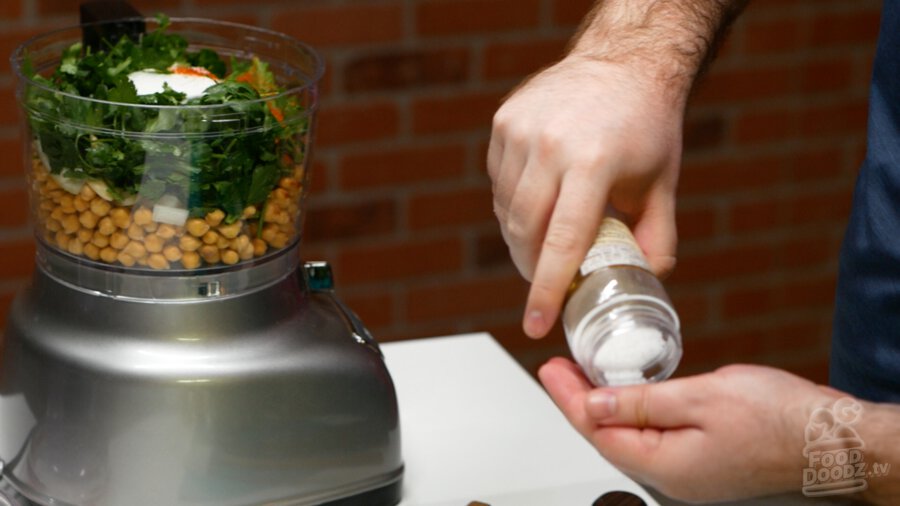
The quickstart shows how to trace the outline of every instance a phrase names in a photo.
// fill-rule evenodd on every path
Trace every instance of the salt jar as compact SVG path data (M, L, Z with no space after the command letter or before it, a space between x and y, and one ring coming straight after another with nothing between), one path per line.
M682 353L679 319L661 283L651 270L629 229L621 220L605 216L594 244L589 251L572 285L562 315L563 325L573 357L593 384L597 386L616 386L659 381L666 379L673 373L680 360Z

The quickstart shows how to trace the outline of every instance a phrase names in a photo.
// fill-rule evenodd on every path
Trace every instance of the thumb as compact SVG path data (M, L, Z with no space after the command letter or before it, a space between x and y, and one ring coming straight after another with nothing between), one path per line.
M702 398L697 398L704 389L702 384L693 384L699 377L670 380L660 383L597 389L591 391L585 398L585 409L589 417L599 426L611 426L668 428L700 425L701 421L698 417L697 407L702 404Z
M675 199L673 193L663 190L651 195L644 210L633 226L633 233L637 242L643 251L653 272L661 279L665 278L675 269L676 261L677 235L675 217Z

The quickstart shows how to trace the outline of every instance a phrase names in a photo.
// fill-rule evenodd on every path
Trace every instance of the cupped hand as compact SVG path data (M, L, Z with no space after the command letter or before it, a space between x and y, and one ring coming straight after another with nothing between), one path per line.
M670 497L690 501L723 501L784 492L799 492L802 487L802 472L807 463L803 453L805 427L814 408L830 405L844 394L774 368L744 365L727 366L712 373L646 385L594 389L573 362L556 357L539 370L539 377L550 395L569 421L607 460L637 481L651 486Z
M663 276L674 267L676 240L674 216L676 183L681 154L681 138L684 102L666 91L665 84L649 79L627 67L582 56L571 56L531 78L508 98L495 115L487 165L493 184L495 213L519 273L532 282L522 327L531 338L546 335L558 316L567 289L594 238L608 204L625 215L654 272Z

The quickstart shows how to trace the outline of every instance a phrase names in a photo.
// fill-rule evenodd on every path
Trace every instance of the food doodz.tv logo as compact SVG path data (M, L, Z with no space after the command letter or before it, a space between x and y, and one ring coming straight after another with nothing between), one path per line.
M868 487L866 477L887 474L889 464L874 464L871 472L867 467L864 451L865 443L853 427L862 417L863 407L856 401L850 398L838 399L830 408L821 407L813 411L805 430L806 444L802 453L808 460L808 467L803 469L803 494L812 497L850 493L862 491Z

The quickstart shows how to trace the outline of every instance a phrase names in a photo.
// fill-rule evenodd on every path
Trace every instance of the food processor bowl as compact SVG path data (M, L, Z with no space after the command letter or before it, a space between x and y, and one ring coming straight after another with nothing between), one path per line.
M81 38L81 27L61 30L29 40L13 56L26 132L25 146L38 258L33 280L13 301L0 351L0 503L64 506L105 506L392 505L399 502L403 468L396 394L377 344L353 312L336 296L329 266L322 262L299 263L300 238L321 61L312 49L283 35L242 25L191 19L173 19L165 30L182 35L192 49L213 49L231 65L266 63L281 90L264 97L225 104L163 105L124 104L53 89L46 80L67 50ZM160 21L148 19L145 25L152 31Z

